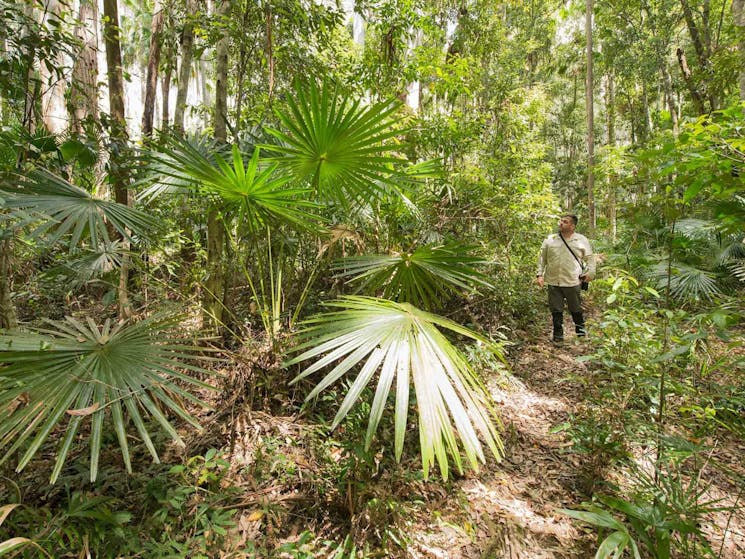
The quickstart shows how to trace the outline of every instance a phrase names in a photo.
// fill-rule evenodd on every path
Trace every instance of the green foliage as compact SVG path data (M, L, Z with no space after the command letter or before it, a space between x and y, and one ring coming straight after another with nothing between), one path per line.
M143 198L152 198L164 192L170 192L179 187L194 187L204 194L214 195L222 202L224 211L236 214L250 232L255 233L267 227L284 223L305 229L314 229L316 221L306 210L315 206L308 198L309 190L302 188L287 187L291 177L286 176L280 177L274 175L278 165L260 162L258 147L247 163L238 147L234 145L229 158L205 141L197 141L170 136L159 152L150 153L152 167L149 180L155 183L142 193Z
M89 238L95 247L111 242L107 229L107 223L126 239L132 240L134 235L145 240L160 228L157 220L140 211L115 202L99 199L61 177L43 169L32 170L26 177L15 177L14 181L5 178L1 184L2 206L12 211L8 216L20 220L20 227L37 223L31 234L35 237L47 236L50 243L54 243L70 234L70 247L77 247L83 238Z
M381 293L383 298L409 303L431 310L440 306L447 297L462 290L473 291L478 287L491 287L484 275L472 267L485 262L481 259L469 254L473 247L465 247L452 243L444 246L420 246L409 252L387 256L369 255L347 258L335 265L340 277L350 277L350 283L360 283L360 290L372 294Z
M288 361L289 365L313 358L323 356L299 375L294 383L344 357L307 396L312 399L357 365L363 363L362 368L337 412L331 428L335 428L353 406L375 373L381 370L371 410L366 439L366 447L370 446L396 377L395 430L395 455L400 460L407 423L410 380L414 383L419 414L420 446L425 477L436 459L443 477L447 480L450 455L458 471L462 471L462 463L455 433L459 435L471 468L478 470L478 461L486 460L478 436L486 442L495 457L499 458L502 452L501 442L494 426L495 419L482 384L463 356L439 331L441 327L491 346L492 342L452 321L424 312L406 303L396 303L386 300L352 296L327 304L342 310L316 316L306 321L307 326L301 335L305 342L297 349L303 353Z
M319 87L314 81L306 85L298 83L295 89L295 98L289 98L287 111L277 111L277 115L287 131L267 129L279 141L279 145L266 145L265 148L280 153L274 160L297 179L307 181L322 200L336 202L343 207L370 202L379 198L386 191L379 182L392 174L392 165L398 160L388 154L399 147L388 140L404 132L394 125L399 103L389 101L366 106L348 96L340 95L336 88L327 82Z
M167 417L165 409L198 428L197 420L185 409L182 399L201 405L206 405L175 382L179 381L209 390L209 385L179 371L183 369L199 373L204 370L187 363L196 356L197 348L183 344L167 332L177 323L175 318L155 316L136 323L112 325L108 319L100 329L90 317L85 323L68 316L65 322L49 322L53 328L33 333L5 333L0 336L0 360L3 364L0 388L0 406L7 418L0 424L0 443L4 449L3 462L22 452L16 470L24 469L56 429L62 429L65 434L59 446L50 481L56 482L84 421L90 420L90 479L95 482L104 434L104 419L108 419L115 431L127 471L132 469L126 425L131 421L155 461L158 456L142 411L179 444L183 444L181 438Z
M637 490L630 499L604 495L597 496L597 504L585 504L586 511L562 510L564 514L598 528L612 530L611 534L601 542L595 555L596 559L621 558L626 549L632 550L635 559L641 559L640 549L645 550L653 559L669 559L676 548L689 557L715 556L701 530L700 521L705 514L724 509L717 507L716 501L703 501L707 488L701 486L695 476L688 478L674 468L660 471L658 476L651 476L641 470L636 471Z

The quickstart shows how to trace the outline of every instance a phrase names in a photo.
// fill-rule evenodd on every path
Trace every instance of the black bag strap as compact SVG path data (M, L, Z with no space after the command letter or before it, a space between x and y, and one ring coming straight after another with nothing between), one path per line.
M569 251L580 266L581 270L584 267L579 259L569 246L563 236L562 236L560 232L559 235L561 239Z

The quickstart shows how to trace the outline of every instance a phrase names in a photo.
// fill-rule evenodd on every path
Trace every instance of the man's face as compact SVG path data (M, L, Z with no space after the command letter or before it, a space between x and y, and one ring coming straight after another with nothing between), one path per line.
M560 232L566 234L573 233L575 229L575 225L570 217L561 217L559 223L559 228Z

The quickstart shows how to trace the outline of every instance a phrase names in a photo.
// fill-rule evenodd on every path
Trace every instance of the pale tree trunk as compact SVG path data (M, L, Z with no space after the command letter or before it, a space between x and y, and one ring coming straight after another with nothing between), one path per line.
M181 64L179 69L178 84L173 124L174 130L179 134L183 134L184 130L184 117L192 67L194 35L194 24L190 16L196 12L197 8L197 0L186 0L186 7L187 19L184 25L180 41Z
M104 41L106 53L111 123L109 132L110 142L109 176L114 190L116 203L131 206L128 186L129 176L126 154L128 150L128 136L126 126L124 103L124 90L117 0L104 0ZM119 314L122 319L131 316L131 308L127 288L130 264L129 257L125 255L122 259L118 290ZM121 236L122 249L128 251L129 243Z
M169 117L170 109L170 94L172 73L172 69L169 65L165 70L161 80L162 107L160 124L161 128L164 132L168 130L170 123Z
M22 125L30 134L34 135L37 125L37 118L36 103L39 97L40 91L40 81L37 74L36 67L36 55L34 45L28 44L26 55L26 62L27 66L25 76L25 82L23 85L23 90L25 94L23 118ZM24 8L24 16L30 20L35 20L36 16L33 3L27 2ZM24 156L19 154L19 161Z
M80 41L81 47L76 56L73 67L69 98L69 110L71 121L71 129L78 135L84 135L84 123L89 120L95 123L99 123L98 90L98 61L97 57L98 43L98 4L96 0L81 0L78 15L79 22L75 30L75 35Z
M223 321L223 299L225 292L225 273L223 259L225 236L225 226L216 207L212 208L208 215L207 263L208 277L205 285L204 316L205 324L210 324L214 330L219 329ZM227 28L216 46L216 63L215 100L213 120L214 137L218 144L225 144L227 140L227 91L229 39ZM222 0L216 7L218 19L226 18L229 14L230 8L230 0Z
M146 84L143 115L142 120L142 132L143 138L146 142L152 138L155 102L162 42L162 32L164 20L163 8L160 0L155 0L151 26L151 34L147 67Z
M273 40L272 33L272 20L273 16L270 4L266 1L265 6L265 17L266 39L266 52L265 50L268 72L268 97L270 106L273 94L275 77L274 72Z
M586 0L585 28L586 46L586 105L587 127L587 150L588 154L587 163L587 191L589 226L590 233L593 232L596 226L596 212L594 194L594 108L593 81L593 62L592 51L593 45L592 32L593 10L593 0Z
M660 71L662 75L662 80L666 103L671 116L671 120L673 127L673 134L677 137L679 132L678 109L672 85L672 79L667 64L664 59L661 58L659 62L660 66Z
M732 11L733 19L737 32L737 44L739 59L739 92L741 101L745 101L745 0L732 0Z
M67 113L65 105L65 94L66 84L61 74L44 63L39 65L39 73L42 87L41 92L42 116L46 129L54 134L58 134L64 131L68 125L66 117ZM41 24L49 25L54 21L60 21L61 4L57 0L46 0ZM62 54L58 52L50 64L55 68L59 69L65 66Z
M615 121L616 119L615 102L615 84L613 72L607 74L606 105L607 127L607 138L608 146L614 147L616 143ZM617 178L614 173L609 173L607 178L608 182L607 186L608 196L608 216L610 224L611 239L615 243L617 236L617 191L616 182Z

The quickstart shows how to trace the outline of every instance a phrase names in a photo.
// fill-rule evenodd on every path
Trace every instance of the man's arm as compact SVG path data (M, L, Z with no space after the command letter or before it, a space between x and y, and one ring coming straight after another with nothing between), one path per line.
M585 239L585 253L583 259L587 267L585 275L587 281L594 279L596 270L596 260L589 240Z
M541 248L539 252L538 262L536 272L536 280L539 286L542 287L544 286L544 279L543 277L545 272L547 251L547 240L544 240L542 244Z

